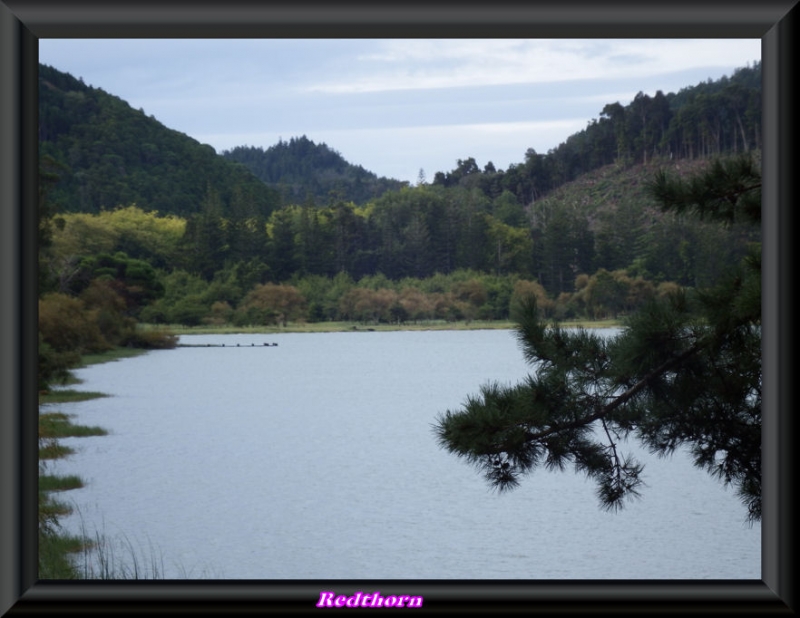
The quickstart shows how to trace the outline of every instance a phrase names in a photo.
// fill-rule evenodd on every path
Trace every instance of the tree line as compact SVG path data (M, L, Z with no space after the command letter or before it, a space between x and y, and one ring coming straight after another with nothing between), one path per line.
M76 350L118 345L166 345L168 341L142 341L135 326L137 319L163 323L279 323L288 319L390 322L430 319L507 319L512 296L527 285L535 287L542 316L603 318L627 314L672 286L701 287L715 281L758 240L757 232L736 222L725 228L660 210L642 192L645 181L662 168L683 176L710 164L710 155L744 152L758 160L759 63L722 80L687 88L674 95L638 96L629 106L607 105L600 119L544 156L529 150L523 163L498 171L490 162L481 170L473 158L459 161L455 170L384 191L371 175L345 163L336 152L300 137L268 150L237 148L237 163L158 123L115 97L49 67L40 67L41 208L40 279L41 314L56 321L45 327L45 345L69 347L65 338L58 340L59 316L80 315L87 319L84 331L73 333ZM269 173L284 179L286 192L267 185L249 167L263 164L266 153L271 159ZM347 191L366 184L373 196L362 203L347 198ZM327 173L334 184L311 186ZM318 190L333 187L323 202ZM77 300L86 313L72 311ZM303 178L309 179L302 201Z
M39 67L39 131L41 155L53 158L67 171L51 189L51 198L66 212L94 212L134 203L145 209L184 216L198 212L209 184L228 205L234 198L234 189L249 195L263 217L286 205L309 203L325 208L338 201L363 206L387 192L395 192L409 183L382 178L348 162L326 144L315 144L304 136L283 141L268 148L243 146L221 153L163 125L114 96L44 64ZM473 157L458 160L454 170L435 172L431 185L468 188L492 202L505 194L507 204L513 198L525 208L568 182L603 166L647 164L656 159L692 160L761 149L761 63L756 62L716 81L711 80L671 93L656 92L653 96L640 92L629 104L608 103L588 126L545 154L529 148L521 162L499 170L489 161L482 169Z
M631 168L604 173L519 211L510 208L513 202L487 200L465 188L421 185L386 194L364 207L338 202L324 209L303 204L282 208L263 218L238 191L227 206L210 187L200 212L186 218L147 212L134 205L96 213L65 213L56 217L51 250L42 266L48 289L77 297L99 276L118 280L119 292L129 299L129 314L149 322L197 325L203 323L266 324L299 319L310 321L343 320L386 322L433 319L508 319L511 295L519 284L537 285L543 315L561 319L615 317L629 313L670 287L698 287L711 282L742 257L758 238L757 231L734 225L724 228L708 223L688 221L677 214L657 217L625 183L653 171ZM607 208L614 193L626 193L626 197ZM138 290L135 306L130 304L130 288ZM587 203L579 208L572 203L577 195ZM509 225L519 216L523 225Z
M665 94L659 90L653 96L639 92L627 106L619 102L606 104L597 118L591 120L586 127L546 153L538 153L532 148L527 151L522 162L510 165L507 170L499 170L489 161L482 170L473 157L457 161L457 167L448 172L438 171L432 183L444 186L464 185L478 188L491 199L508 190L523 205L535 202L560 186L598 168L615 163L621 165L646 164L655 159L694 159L741 153L761 149L761 61L755 61L752 66L741 67L728 76L684 88L678 92Z
M343 272L355 280L380 274L393 281L408 278L422 279L467 269L501 276L513 274L539 281L551 296L574 292L576 277L597 272L625 270L656 283L667 281L693 287L714 281L725 268L740 259L750 242L758 240L757 233L740 225L724 228L658 211L642 192L643 180L655 173L658 167L633 166L625 169L610 165L561 188L544 199L523 208L506 192L492 201L476 189L423 184L385 193L364 206L338 201L324 207L307 203L279 208L266 218L237 195L226 207L214 193L207 195L199 213L187 217L184 236L168 262L209 280L226 267L243 261L258 272L260 282L284 282L292 278L314 275L332 277ZM706 162L662 161L664 169L689 171L702 168Z

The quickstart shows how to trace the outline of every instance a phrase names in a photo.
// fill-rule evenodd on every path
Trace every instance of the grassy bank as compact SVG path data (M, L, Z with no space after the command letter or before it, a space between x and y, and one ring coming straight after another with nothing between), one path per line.
M141 329L161 330L165 328L170 332L179 335L265 334L288 333L355 332L373 331L377 332L400 331L461 330L506 330L515 328L515 323L511 321L457 321L433 320L414 323L390 324L385 323L369 324L358 322L290 322L285 325L257 326L212 325L190 326L173 324L166 327L160 325L140 324ZM559 323L564 327L601 328L618 327L621 322L617 320L578 320Z
M58 389L43 392L39 394L39 404L42 405L77 402L105 397L106 395L98 392L82 391L78 391L71 389Z
M94 543L85 538L65 533L60 527L59 518L72 514L72 508L61 500L55 498L53 494L83 487L84 481L76 475L61 476L48 473L48 462L66 457L74 453L74 449L62 445L58 440L65 437L81 437L107 434L102 428L83 426L72 423L69 416L61 412L42 412L40 407L39 418L39 465L38 488L38 575L40 579L78 579L80 575L73 562L71 556L90 551Z
M81 367L85 367L90 365L115 361L126 358L138 356L148 352L148 350L140 348L119 347L108 351L100 353L83 355L81 358Z
M62 438L100 436L108 435L102 427L74 424L71 415L52 409L54 405L105 397L104 393L58 388L39 393L38 439L39 444L38 507L38 578L43 579L128 579L157 578L159 571L144 569L134 554L132 565L115 557L109 543L100 534L91 539L86 533L78 536L64 532L58 520L73 513L73 508L59 497L64 492L84 486L84 481L77 475L58 475L49 473L49 462L73 455L76 451L58 441ZM144 353L141 349L119 348L108 352L83 357L81 367L126 358ZM97 556L99 568L90 567L90 556ZM65 384L77 384L81 381L70 374Z

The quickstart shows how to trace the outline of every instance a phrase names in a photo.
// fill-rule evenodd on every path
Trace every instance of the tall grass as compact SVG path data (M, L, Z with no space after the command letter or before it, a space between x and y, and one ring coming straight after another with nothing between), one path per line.
M39 547L38 558L38 578L46 580L52 579L61 580L69 580L80 579L79 575L71 556L82 551L86 548L86 539L57 532L44 532L40 530L38 538Z
M78 579L78 574L71 560L71 555L84 550L86 546L85 539L65 533L62 529L59 518L70 514L73 510L69 505L52 497L51 492L55 490L47 485L54 486L61 482L56 476L44 474L47 468L47 461L40 459L39 468L38 513L38 578L43 579ZM83 482L75 476L70 483Z
M45 405L49 404L68 403L85 401L98 398L107 397L103 393L87 391L77 391L69 389L56 389L48 392L40 396L40 403Z
M133 543L125 535L112 539L105 535L95 531L94 541L80 553L76 566L81 579L92 580L126 580L163 579L165 573L163 556L150 545L148 555L144 556L137 551ZM89 538L84 528L83 537Z
M55 390L40 394L38 433L39 437L38 512L38 579L72 580L81 579L118 580L135 579L162 579L165 573L163 558L150 544L148 552L137 552L133 543L126 537L112 539L98 532L88 534L82 522L80 535L71 534L62 529L61 518L74 514L74 507L52 495L84 486L83 480L77 475L61 476L48 472L52 461L74 454L75 450L60 443L58 438L98 436L107 435L107 431L100 427L85 426L72 423L70 415L57 411L42 411L42 405L66 401L77 401L107 396L103 394L61 390ZM134 355L124 351L118 356L103 355L88 362L99 362Z
M44 439L39 441L39 447L38 452L40 461L59 459L74 454L75 450L70 447L62 445L55 439Z
M73 555L73 563L79 578L86 580L142 580L165 579L167 574L163 553L148 539L147 544L135 543L126 535L121 533L113 536L97 530L91 535L81 518L81 539L92 539ZM176 569L180 574L177 578L188 579L193 577L193 570L188 570L182 565L176 565ZM207 569L203 569L194 578L209 579L213 577ZM216 575L212 578L221 578Z
M108 435L103 428L73 424L66 413L54 411L43 412L41 408L44 402L84 400L106 395L99 393L83 393L72 391L51 391L41 396L38 429L39 440L38 509L38 578L43 579L159 579L163 572L163 561L153 557L144 562L129 541L123 544L124 554L120 554L116 546L103 536L96 534L91 537L83 531L81 535L69 534L63 530L60 519L73 513L74 508L60 500L56 500L52 494L83 487L83 480L77 475L62 476L48 473L50 462L73 454L75 450L60 443L58 438Z
M58 491L63 491L80 488L84 486L83 480L77 475L60 476L52 475L40 475L38 480L39 484L39 491L49 492Z
M81 437L107 435L107 431L101 427L77 425L71 423L69 415L61 412L40 412L39 417L39 438L45 438L72 437Z

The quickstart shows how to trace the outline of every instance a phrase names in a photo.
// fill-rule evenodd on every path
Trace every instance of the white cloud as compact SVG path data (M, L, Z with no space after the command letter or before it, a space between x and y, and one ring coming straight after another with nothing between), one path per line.
M379 41L377 50L366 52L354 58L352 64L333 78L320 80L303 86L311 92L358 93L416 89L426 89L556 82L576 80L651 77L655 74L679 71L691 66L733 68L760 59L760 41L756 39L683 40L665 39L643 41L637 40L552 40L537 39L517 40L402 40Z
M380 175L414 182L421 166L430 179L435 172L453 170L457 160L472 156L482 165L491 160L499 170L522 161L528 148L547 153L598 116L604 105L618 101L626 106L637 93L674 92L709 78L716 79L760 58L760 40L508 39L387 40L291 39L182 40L41 39L40 60L121 98L172 128L213 146L218 152L242 145L269 147L279 140L304 135L339 151L346 159Z

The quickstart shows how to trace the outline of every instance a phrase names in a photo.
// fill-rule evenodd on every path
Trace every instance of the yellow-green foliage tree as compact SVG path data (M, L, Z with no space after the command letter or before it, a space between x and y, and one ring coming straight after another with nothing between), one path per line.
M62 279L69 276L70 269L81 257L103 253L124 252L132 258L146 259L155 266L168 266L174 263L178 254L178 244L185 231L186 221L176 215L162 216L155 212L147 212L134 205L94 214L80 213L68 213L59 216L57 226L53 233L51 269Z
M210 308L210 314L206 320L210 325L223 325L229 322L233 315L234 311L230 304L226 301L214 301Z
M491 258L488 262L497 274L506 273L516 273L524 275L530 271L530 258L533 246L529 228L515 227L489 216L487 217L489 246L491 251Z

